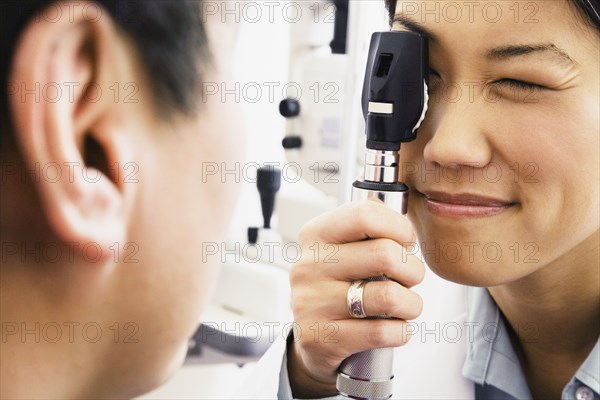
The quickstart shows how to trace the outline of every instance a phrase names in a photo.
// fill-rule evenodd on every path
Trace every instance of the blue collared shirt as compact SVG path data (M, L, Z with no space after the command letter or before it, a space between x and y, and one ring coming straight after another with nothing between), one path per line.
M522 399L527 400L532 399L526 380L508 334L505 323L498 307L485 288L468 287L467 292L467 319L475 329L475 333L469 341L463 371L463 376L473 382L475 387L475 398L489 400L501 399L506 400ZM563 390L561 400L600 400L600 339L587 358ZM279 382L278 399L287 399L292 398L292 394L287 373L287 359L284 355ZM340 395L334 399L343 399Z
M467 320L476 322L473 340L469 341L465 363L463 369L463 375L475 383L475 393L477 399L532 399L521 365L510 340L505 321L499 309L485 288L468 287L467 292ZM592 351L563 390L561 398L565 400L598 400L600 389L600 341L597 341ZM531 334L530 340L535 340L536 331L533 326L523 328L522 332L527 340L527 332Z

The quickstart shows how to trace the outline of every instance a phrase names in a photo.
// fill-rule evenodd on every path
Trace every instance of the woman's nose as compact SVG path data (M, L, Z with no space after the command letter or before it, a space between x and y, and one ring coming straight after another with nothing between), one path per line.
M477 168L481 168L487 165L491 160L493 152L486 136L490 127L486 126L484 119L484 113L482 99L473 99L468 96L464 96L455 102L440 100L438 105L430 103L431 119L427 125L427 132L423 132L430 137L424 147L424 160L427 164L431 164L444 168L457 168L461 166L467 166Z

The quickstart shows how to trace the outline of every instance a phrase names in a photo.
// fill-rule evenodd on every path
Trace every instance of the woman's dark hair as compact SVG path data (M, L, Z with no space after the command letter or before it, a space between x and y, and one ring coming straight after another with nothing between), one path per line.
M200 84L201 66L206 64L208 54L206 33L202 21L199 1L176 0L96 0L95 4L100 5L112 18L123 32L131 38L137 49L138 53L150 79L150 83L157 107L165 116L172 111L178 111L188 114L194 110ZM2 83L0 94L0 121L4 131L12 128L8 106L8 76L16 44L26 25L54 2L50 0L0 0L0 79ZM202 57L203 63L198 62Z
M600 0L572 0L571 2L573 7L579 12L583 19L598 30L600 30Z
M579 14L583 20L598 30L600 30L600 0L569 0L568 2ZM388 10L390 18L390 25L392 22L394 17L397 1L398 0L385 0L386 6Z

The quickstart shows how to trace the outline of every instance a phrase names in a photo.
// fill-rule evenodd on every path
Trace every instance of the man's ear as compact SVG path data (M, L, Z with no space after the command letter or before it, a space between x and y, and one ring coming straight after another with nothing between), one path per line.
M122 70L118 66L123 55L115 43L121 39L107 11L96 21L88 20L83 13L70 13L66 5L57 2L53 7L62 7L62 19L47 21L37 17L27 25L17 44L9 77L11 87L10 104L15 137L27 169L36 173L36 179L31 179L50 227L59 238L65 241L81 243L94 242L105 248L124 239L127 226L127 212L125 190L134 190L133 185L123 185L110 167L131 161L130 147L120 129L124 129L112 122L111 114L119 106L112 101L111 85L115 82L123 82Z

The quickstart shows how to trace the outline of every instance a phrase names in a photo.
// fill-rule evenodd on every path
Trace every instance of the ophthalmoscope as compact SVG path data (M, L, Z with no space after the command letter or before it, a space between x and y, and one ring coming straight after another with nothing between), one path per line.
M407 211L408 187L399 180L400 159L399 152L402 142L409 142L415 139L417 130L425 115L428 99L427 89L428 75L428 42L426 37L412 32L377 32L372 35L362 95L362 107L366 125L366 150L364 170L364 179L353 182L352 201L360 201L368 199L377 199L405 215ZM338 371L336 386L339 393L347 397L357 399L387 399L392 396L393 380L393 348L379 348L357 353L344 360ZM367 280L386 280L385 276L367 278ZM387 318L387 316L379 316L373 318Z

